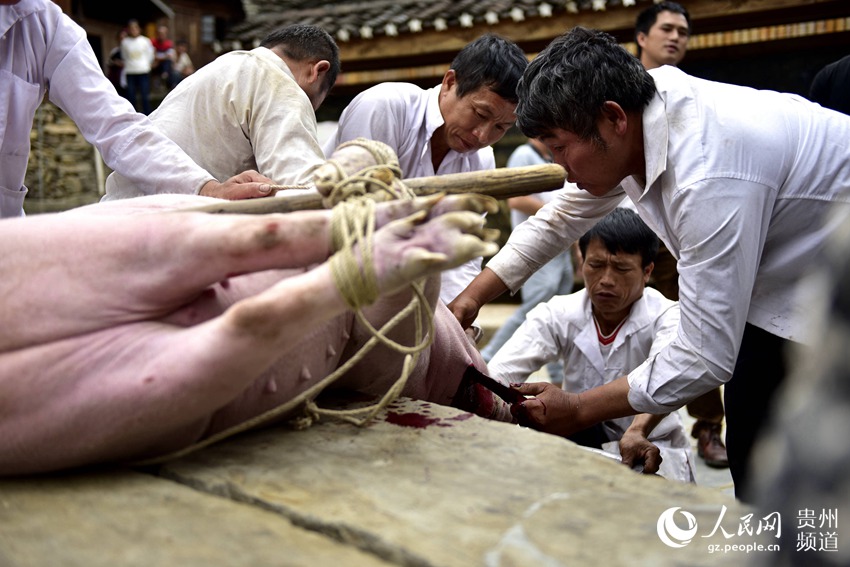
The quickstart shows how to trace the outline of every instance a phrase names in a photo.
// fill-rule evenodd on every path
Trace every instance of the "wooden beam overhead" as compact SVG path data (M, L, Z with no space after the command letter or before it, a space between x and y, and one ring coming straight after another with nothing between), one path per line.
M344 66L350 70L381 69L425 62L449 61L466 44L486 32L493 32L515 41L528 51L539 51L555 37L576 25L607 31L623 42L631 40L636 15L646 6L639 5L634 7L617 6L601 11L585 11L575 14L561 12L551 17L530 17L523 21L502 20L494 25L477 24L469 28L453 28L443 31L429 30L417 33L402 33L395 37L382 35L369 39L354 39L338 42ZM705 31L719 31L767 25L795 19L799 21L812 20L831 15L850 15L850 3L845 0L688 0L687 5L695 32L700 34L703 25L709 26Z

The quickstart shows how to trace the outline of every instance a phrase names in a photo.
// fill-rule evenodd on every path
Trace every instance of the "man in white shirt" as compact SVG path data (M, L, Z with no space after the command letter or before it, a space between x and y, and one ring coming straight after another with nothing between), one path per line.
M635 30L635 37L638 57L645 68L651 69L666 65L678 65L685 56L690 35L690 19L688 11L679 3L666 1L655 3L641 12L636 19Z
M509 242L449 308L465 326L473 320L480 306L509 289L515 291L529 274L575 240L628 195L640 215L678 259L681 319L677 337L665 348L623 377L578 395L551 388L523 384L521 393L540 396L524 402L525 410L541 429L567 435L597 422L640 412L667 413L725 382L728 455L737 495L745 494L749 453L759 428L765 420L773 393L785 375L783 353L790 343L806 341L809 331L802 323L809 299L798 283L822 257L825 241L850 214L850 118L795 96L696 79L669 65L649 72L608 34L577 27L553 41L530 65L519 88L518 125L526 136L542 138L581 192L566 191L511 235Z
M427 90L408 83L383 83L366 90L355 97L341 115L337 131L324 145L325 154L329 155L341 144L359 137L380 141L388 145L396 152L404 177L409 178L494 169L495 159L491 146L502 138L515 121L516 86L527 64L527 58L521 49L511 41L491 34L485 34L464 47L455 58L440 85ZM455 297L480 270L481 259L477 259L443 274L440 298L446 303Z
M182 192L229 198L261 197L273 194L268 179L247 170L223 183L197 164L155 128L145 116L136 112L127 100L119 95L102 71L82 28L61 12L56 4L47 0L3 0L0 6L0 99L0 168L0 218L24 215L23 202L27 191L24 181L30 150L30 135L36 110L45 95L72 118L88 141L97 147L107 165L132 179L149 193Z
M635 34L638 58L647 70L667 65L677 66L685 56L691 30L689 13L683 6L675 2L657 2L640 12L636 19ZM689 414L696 419L691 434L697 441L698 456L709 466L720 468L728 468L728 456L721 436L724 412L720 389L716 388L688 403L686 407ZM670 299L678 300L679 296L676 260L663 245L657 258L652 285Z
M679 321L679 307L655 289L646 287L654 266L653 261L659 246L658 238L632 209L617 208L582 236L579 242L585 288L573 294L557 296L531 310L524 322L496 353L487 365L490 375L506 384L525 382L531 374L547 363L561 361L564 370L558 381L563 380L563 390L579 393L614 380L663 348L675 337ZM595 427L595 442L574 441L622 455L624 464L631 466L643 459L645 472L658 472L666 478L688 482L694 481L690 443L677 411L666 415L642 414L635 418L622 418L605 421ZM659 449L662 459L659 471L655 453ZM654 452L650 455L633 453L641 449Z
M340 70L339 49L331 36L316 26L296 24L278 29L267 36L259 47L252 50L231 52L202 67L177 85L150 116L155 125L199 164L217 176L227 176L244 169L254 169L281 185L305 185L310 183L312 171L326 161L318 141L316 112L335 82ZM146 193L142 187L117 172L107 178L105 200L138 196Z

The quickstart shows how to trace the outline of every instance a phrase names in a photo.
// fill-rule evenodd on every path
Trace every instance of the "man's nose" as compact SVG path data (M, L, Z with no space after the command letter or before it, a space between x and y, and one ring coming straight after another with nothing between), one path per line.
M473 130L473 134L482 146L486 146L491 145L491 141L495 131L495 125L486 122L480 124Z

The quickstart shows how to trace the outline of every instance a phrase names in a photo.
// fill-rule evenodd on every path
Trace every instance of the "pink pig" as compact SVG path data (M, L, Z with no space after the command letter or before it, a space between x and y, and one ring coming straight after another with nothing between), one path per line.
M75 211L0 221L0 257L2 264L0 325L0 475L41 472L105 461L124 461L159 455L182 448L293 399L349 359L370 336L356 321L333 281L330 266L330 210L264 215L219 215L171 210L206 204L215 200L191 195L160 195L85 207ZM408 282L495 251L480 214L494 202L471 195L378 204L374 261L381 298L364 310L370 323L378 327L409 301ZM433 345L421 357L402 395L450 405L469 364L485 370L482 359L453 316L437 299L439 276L428 277L427 294L437 322ZM385 392L400 373L402 356L379 346L342 378L340 385L376 395ZM498 413L498 403L486 394L477 397L476 413ZM407 322L393 332L392 338L411 345L414 327Z

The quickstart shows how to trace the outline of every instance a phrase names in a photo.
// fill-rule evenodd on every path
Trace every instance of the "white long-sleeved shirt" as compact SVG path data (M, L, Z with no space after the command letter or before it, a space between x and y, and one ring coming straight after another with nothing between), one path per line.
M36 110L45 94L74 120L87 140L98 148L106 163L112 168L134 179L149 192L196 192L214 177L195 163L157 130L145 116L136 112L127 100L119 96L103 73L82 29L69 18L52 2L45 0L22 0L17 5L0 5L0 140L0 217L21 216L27 188L23 185L30 148L30 134Z
M501 347L488 364L489 375L505 384L525 382L531 374L548 363L560 360L564 367L563 390L580 393L610 382L624 375L669 344L675 337L680 318L678 305L653 288L646 288L640 298L633 304L629 314L607 351L601 349L593 318L591 301L585 289L572 294L554 297L531 310L525 321L507 342ZM686 482L694 479L690 443L678 412L673 412L661 420L648 437L662 452L665 475ZM619 441L634 418L628 417L606 421L602 424L610 441Z
M825 109L798 96L717 83L694 78L671 66L651 70L658 91L643 113L643 129L646 184L631 176L602 198L567 190L514 232L505 248L487 264L514 292L537 266L570 244L628 195L643 220L655 231L678 261L681 319L676 339L629 374L629 404L639 412L661 413L673 410L730 379L746 322L789 340L806 341L803 315L809 302L798 283L819 260L829 235L850 216L850 117Z
M318 139L316 117L310 101L284 61L270 49L260 47L249 51L235 51L221 56L181 81L150 116L154 124L199 164L220 179L226 179L248 169L254 169L281 185L309 185L313 169L326 162ZM107 178L105 201L143 195L145 191L125 176L114 173Z
M435 172L432 161L431 140L434 132L445 123L439 107L440 85L427 90L408 83L382 83L366 90L354 98L341 115L336 132L324 144L325 155L330 156L341 143L361 137L386 143L396 152L404 178L420 177L495 169L495 159L492 148L487 147L474 152L460 153L450 149ZM448 303L458 295L480 271L481 258L476 258L455 269L444 272L441 281L440 299Z

